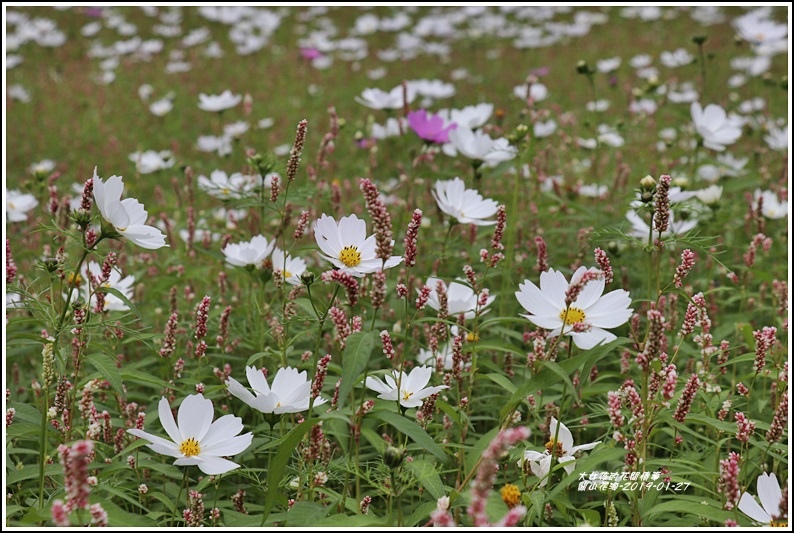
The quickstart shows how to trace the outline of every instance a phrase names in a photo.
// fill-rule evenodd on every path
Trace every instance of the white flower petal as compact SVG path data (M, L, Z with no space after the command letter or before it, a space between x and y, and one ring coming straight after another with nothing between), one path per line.
M168 400L164 397L162 397L158 406L158 414L161 424L172 441L178 445L182 443L182 437L178 427L174 419Z
M204 398L202 394L188 395L183 401L179 408L177 417L179 428L183 441L188 439L193 438L200 442L207 432L212 423L213 415L213 405L211 400Z

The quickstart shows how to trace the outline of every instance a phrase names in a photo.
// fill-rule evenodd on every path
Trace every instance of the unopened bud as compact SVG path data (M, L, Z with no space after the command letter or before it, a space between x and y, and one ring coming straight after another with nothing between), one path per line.
M388 446L385 451L383 458L386 465L392 468L398 467L402 462L404 458L405 449L401 448L398 448L394 446Z

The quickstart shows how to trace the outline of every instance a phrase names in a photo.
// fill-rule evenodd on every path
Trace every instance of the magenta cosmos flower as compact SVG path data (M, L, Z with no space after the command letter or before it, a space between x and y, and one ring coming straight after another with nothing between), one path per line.
M444 119L438 114L431 115L424 109L419 110L408 113L407 117L409 125L418 136L423 139L432 142L440 144L449 142L449 132L458 126L454 123L445 123Z

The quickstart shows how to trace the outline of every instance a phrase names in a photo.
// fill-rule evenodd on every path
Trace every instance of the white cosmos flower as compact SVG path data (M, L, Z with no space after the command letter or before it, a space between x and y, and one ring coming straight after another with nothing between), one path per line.
M377 88L368 88L363 91L360 97L356 95L355 100L359 103L373 109L402 109L406 103L411 103L417 95L416 88L408 83L406 90L407 102L404 102L403 88L400 84L387 93Z
M769 129L768 135L763 138L771 150L782 151L787 151L789 146L788 135L788 125L782 128L779 128L773 125Z
M285 255L283 251L277 247L274 247L271 257L273 269L281 271L282 276L287 283L295 286L302 285L301 276L306 269L306 264L304 260L300 258L294 258L289 255Z
M9 222L22 222L26 221L28 217L27 213L36 207L40 203L32 194L22 193L16 190L6 191L6 217Z
M522 307L530 313L523 316L539 327L550 330L549 336L553 337L562 334L571 336L577 347L584 350L590 349L603 342L609 342L615 339L615 335L605 329L618 327L628 321L632 313L630 296L626 290L616 290L604 295L605 281L601 278L586 283L576 300L566 307L565 298L569 286L577 283L588 269L582 266L573 274L570 285L561 272L550 269L540 274L540 288L527 279L520 286L515 295Z
M81 287L85 299L90 302L91 307L96 307L96 296L95 292L97 288L90 279L94 277L98 279L102 276L102 265L94 261L89 261L81 267ZM123 278L120 272L115 269L111 269L108 281L102 284L102 287L111 288L116 290L123 294L127 299L131 300L133 296L135 277L130 275ZM104 297L104 311L125 311L129 309L126 303L111 293L106 293Z
M493 111L493 104L487 103L483 103L477 105L467 106L461 109L443 109L438 112L446 122L456 123L460 127L468 128L474 130L484 125L490 117Z
M536 102L546 99L548 92L547 87L541 83L534 83L530 85L529 96ZM527 84L523 84L513 87L513 95L523 100L527 100L528 95L527 92Z
M209 179L203 175L198 176L198 187L212 196L223 200L243 198L255 188L256 182L253 176L245 175L241 173L235 173L228 175L224 170L215 170L211 172Z
M246 375L251 388L254 392L254 395L233 378L229 377L226 384L230 393L258 411L267 414L278 414L295 413L306 411L309 407L312 382L307 379L307 374L305 370L300 372L296 369L291 367L279 368L270 387L262 371L253 366L246 367ZM327 400L319 396L313 402L314 407L324 404Z
M175 166L175 160L172 153L168 150L157 152L153 150L149 150L144 152L135 152L129 155L129 159L136 164L137 171L142 174L147 174Z
M788 28L786 24L782 24L770 19L762 12L757 12L753 11L735 19L732 23L741 37L752 44L759 44L777 41L784 40L788 33Z
M696 191L694 191L695 197L703 203L707 205L711 205L715 204L720 200L723 190L722 186L716 185L712 185L706 188Z
M621 61L621 57L614 57L606 59L598 60L596 66L599 73L608 73L612 72L616 70L620 67Z
M376 139L382 139L399 136L403 133L408 130L409 126L406 119L402 118L403 117L398 118L391 117L386 120L384 126L373 122L371 130L371 136Z
M159 229L145 224L148 214L143 205L134 198L121 199L124 188L123 178L119 176L112 176L105 182L98 177L95 167L93 176L94 190L94 197L98 208L103 218L112 225L116 232L140 247L148 249L158 249L167 245L165 241L165 236Z
M169 112L173 109L173 105L172 101L168 98L163 98L150 104L149 109L151 113L157 116L163 116Z
M379 378L370 376L365 380L366 387L378 393L378 398L395 401L399 399L399 404L406 408L422 407L423 399L449 387L445 385L426 387L432 375L432 368L425 366L413 367L410 374L393 370L385 376L385 382ZM398 388L397 380L401 381Z
M781 511L780 505L782 500L782 493L780 485L775 474L762 473L757 479L757 494L761 504L760 506L755 498L747 492L743 492L738 504L738 508L746 515L756 522L763 526L781 527L786 527L787 524L780 521Z
M545 486L548 481L548 475L553 457L557 458L558 463L562 464L565 471L569 475L574 471L575 467L573 463L576 459L576 453L593 449L600 441L574 446L572 435L569 429L562 423L558 422L556 418L552 417L549 427L550 433L550 439L543 453L531 450L526 450L522 461L529 461L532 472L541 479L540 487Z
M500 163L514 158L517 152L516 148L509 145L509 143L506 138L493 139L486 133L478 131L473 131L465 127L460 126L449 131L449 141L459 152L470 159L482 161L488 166L495 166Z
M704 110L699 102L692 102L691 107L691 115L696 131L703 139L703 144L708 148L718 151L724 151L726 145L732 144L738 140L741 135L742 129L742 124L738 122L736 117L728 116L723 108L715 104L709 104Z
M533 126L533 133L536 138L542 138L547 137L553 134L557 129L557 124L554 119L550 119L546 121L536 121Z
M207 95L203 93L199 93L199 108L206 111L215 112L220 112L238 105L242 100L242 95L233 95L230 90L225 90L221 95Z
M668 51L663 51L660 56L661 63L667 67L672 68L690 64L695 59L685 48L679 48L672 52Z
M777 219L786 218L788 214L788 201L780 201L777 194L772 191L768 190L762 192L759 188L754 191L754 201L757 205L759 198L763 198L761 212L766 218L773 219Z
M626 216L632 227L629 234L639 239L647 239L649 235L650 229L648 225L638 213L631 209ZM664 231L661 236L665 237L671 234L680 235L692 230L697 224L697 220L691 219L675 221L672 209L669 213L669 226L668 230ZM655 227L655 223L652 217L652 223L654 226L654 237L658 236Z
M235 469L240 465L222 457L236 455L246 450L252 442L252 433L238 435L243 429L242 419L231 414L225 415L213 422L213 402L200 394L186 396L178 410L178 425L174 418L166 398L161 398L158 411L160 421L170 440L159 437L139 429L128 429L129 433L152 442L146 446L158 453L177 458L174 464L180 466L197 465L201 471L208 475L220 475Z
M237 138L243 135L250 127L250 123L243 121L236 121L236 122L224 125L224 136L232 138Z
M206 152L216 152L220 156L226 156L232 152L232 138L225 135L220 136L204 135L197 139L196 147L199 151Z
M440 358L443 360L443 368L446 370L451 370L453 365L453 359L452 342L449 342L444 345L439 347L435 355L432 351L421 348L417 357L417 361L422 365L428 365L432 370L436 368L437 359Z
M475 293L471 287L458 281L454 281L447 285L444 281L434 277L429 277L426 284L431 290L428 298L427 305L436 310L440 309L440 304L437 289L439 281L445 288L447 296L447 311L449 316L455 316L463 314L465 319L474 319L479 295ZM495 300L496 296L494 295L488 297L484 306L480 307L480 314L484 314L483 310L487 307Z
M457 177L452 180L437 181L431 192L441 210L454 218L460 223L484 226L496 224L496 220L484 220L495 215L499 204L491 199L484 199L476 190L466 189L463 180Z
M52 160L46 159L38 162L32 163L28 168L29 172L35 176L45 176L52 172L55 168L55 162Z
M270 242L262 235L257 235L249 241L228 244L222 251L226 258L226 262L232 265L241 267L252 266L256 268L261 268L264 261L272 252L275 244L275 240Z
M353 214L346 217L342 217L338 223L333 217L324 214L312 224L316 240L321 252L321 256L342 271L357 277L362 277L366 274L398 265L404 259L399 256L393 256L384 261L376 255L376 239L374 235L366 237L366 222Z

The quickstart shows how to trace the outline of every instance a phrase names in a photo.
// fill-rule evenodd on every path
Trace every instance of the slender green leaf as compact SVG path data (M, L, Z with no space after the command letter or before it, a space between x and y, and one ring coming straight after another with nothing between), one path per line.
M470 452L466 452L465 461L467 475L474 468L477 462L482 456L487 447L499 431L499 426L496 426L482 436L472 448Z
M304 436L316 422L316 419L310 419L303 422L292 429L279 447L276 453L271 459L269 466L268 479L268 488L265 500L263 514L266 519L276 501L276 499L281 492L278 486L283 476L284 471L289 462L289 458L297 448Z
M499 385L509 393L512 394L515 392L516 388L515 386L508 378L501 374L489 373L482 376L491 380Z
M347 338L346 345L342 358L342 380L339 391L338 404L339 408L343 407L348 399L350 393L357 382L360 375L366 368L370 358L373 349L376 343L376 332L357 332L352 334Z
M135 369L122 367L120 373L122 380L128 384L135 383L146 385L159 390L171 386L167 382L152 375Z
M427 502L418 506L405 522L405 526L409 527L422 526L429 520L431 514L437 507L437 502Z
M124 396L125 392L123 388L121 375L115 361L108 355L101 353L91 353L86 356L86 358L110 384L115 391Z
M144 319L136 307L123 293L116 289L108 286L99 286L95 292L100 292L104 293L111 294L119 299L136 315L139 320Z
M426 451L432 454L442 461L446 461L447 457L443 450L427 433L424 429L414 422L395 412L383 410L378 410L373 412L369 415L388 423L407 436L419 445Z
M321 505L315 502L305 501L299 501L294 504L287 514L287 518L285 526L290 527L298 527L313 526L317 521L326 517L330 510L330 507Z
M330 527L334 527L348 529L362 527L385 526L387 525L384 518L376 516L371 509L368 515L354 515L336 514L326 517L315 523L310 524L313 528ZM433 506L437 505L433 501ZM290 525L289 520L287 525Z
M444 487L439 474L434 465L427 461L419 459L406 464L407 470L413 474L421 485L430 493L433 498L437 499L445 495Z

